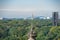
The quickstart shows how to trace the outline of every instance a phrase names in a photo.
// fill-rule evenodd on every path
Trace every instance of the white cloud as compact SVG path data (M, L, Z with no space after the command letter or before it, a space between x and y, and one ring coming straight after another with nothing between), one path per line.
M56 3L53 2L53 1L52 2L48 0L48 1L45 0L45 1L44 0L35 0L35 1L33 1L31 0L29 1L27 0L25 1L25 0L22 1L22 0L16 3L16 1L14 2L13 0L12 3L10 2L10 3L7 3L4 5L4 2L2 6L0 6L0 12L1 12L0 17L2 14L4 16L6 15L6 16L10 16L11 17L11 14L12 16L18 16L19 15L19 16L30 15L30 13L35 12L36 13L36 15L46 15L47 16L47 13L49 17L51 14L50 14L51 12L57 11L60 12L60 5L59 4L57 5ZM40 13L38 13L39 11ZM4 12L2 13L2 12ZM15 13L15 12L17 12ZM17 0L18 1L18 0ZM49 14L48 13L49 13Z

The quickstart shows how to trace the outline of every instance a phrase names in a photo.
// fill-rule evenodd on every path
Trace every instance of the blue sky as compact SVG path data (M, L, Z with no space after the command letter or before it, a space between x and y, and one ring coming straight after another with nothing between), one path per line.
M13 18L18 18L25 17L23 18L29 17L33 14L32 13L36 16L52 16L52 12L57 11L58 11L60 15L60 0L0 0L0 17Z

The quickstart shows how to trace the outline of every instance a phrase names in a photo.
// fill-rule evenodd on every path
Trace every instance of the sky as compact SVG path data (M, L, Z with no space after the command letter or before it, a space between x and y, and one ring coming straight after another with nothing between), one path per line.
M60 15L60 0L0 0L0 17L5 18L22 18L20 17L24 18L29 17L32 15L33 12L34 16L42 16L49 17L47 16L51 17L53 12L59 12Z

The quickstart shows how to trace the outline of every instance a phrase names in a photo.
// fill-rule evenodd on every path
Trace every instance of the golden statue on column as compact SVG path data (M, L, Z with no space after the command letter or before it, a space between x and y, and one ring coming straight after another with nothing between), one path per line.
M34 30L35 28L33 23L34 19L33 13L32 16L31 28L30 32L28 34L28 40L36 40L36 32Z

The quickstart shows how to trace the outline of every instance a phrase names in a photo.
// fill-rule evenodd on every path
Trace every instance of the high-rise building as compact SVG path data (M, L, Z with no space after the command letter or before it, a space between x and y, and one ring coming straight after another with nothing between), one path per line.
M53 12L52 18L53 20L53 26L58 26L58 12Z

